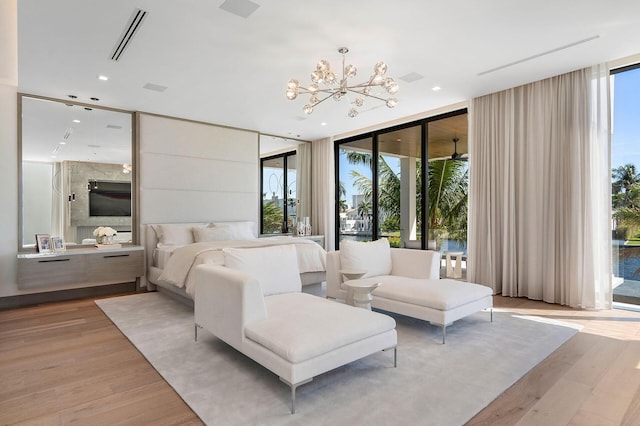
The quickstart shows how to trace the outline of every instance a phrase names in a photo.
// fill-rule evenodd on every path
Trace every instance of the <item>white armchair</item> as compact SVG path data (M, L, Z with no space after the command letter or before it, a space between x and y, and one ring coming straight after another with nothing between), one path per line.
M405 277L409 278L440 279L440 253L433 251L396 248L391 248L391 271L388 275ZM344 279L343 274L339 272L343 268L340 256L340 251L327 252L327 266L326 279L327 297L331 298L344 300L346 299L347 291L343 286Z
M443 344L445 342L446 326L459 319L485 309L492 310L492 290L488 286L448 279L440 279L440 254L434 251L390 248L386 239L370 242L341 241L341 251L327 252L327 297L344 300L350 303L345 278L349 281L349 287L365 287L371 289L369 297L371 307L420 319L442 327ZM363 274L354 274L358 270Z

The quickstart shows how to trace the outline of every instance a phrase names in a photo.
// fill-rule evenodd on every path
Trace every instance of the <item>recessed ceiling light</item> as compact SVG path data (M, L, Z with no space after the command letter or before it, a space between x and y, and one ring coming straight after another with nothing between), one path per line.
M436 86L432 87L433 92L434 91L438 91L441 90L441 87L439 86Z
M58 143L61 145L65 145L67 143L63 141L62 141Z
M80 120L76 119L74 119L73 122L76 123L80 123Z
M58 158L54 155L51 155L51 158Z
M104 75L99 75L97 78L100 80L104 81L108 81L109 79L109 77Z
M328 124L326 122L322 122L321 124L322 126L326 126Z

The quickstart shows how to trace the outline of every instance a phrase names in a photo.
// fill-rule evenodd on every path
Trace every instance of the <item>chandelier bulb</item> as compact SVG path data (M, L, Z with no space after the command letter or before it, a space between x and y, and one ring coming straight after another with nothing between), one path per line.
M398 101L397 100L396 98L388 98L386 101L386 105L388 108L392 108L396 106Z
M354 118L358 115L358 111L354 108L351 108L348 113L348 116L352 118Z
M292 100L296 99L297 97L297 90L292 89L289 89L286 91L286 95L287 99Z
M359 107L361 107L363 105L364 101L364 99L360 97L359 97L355 99L355 104Z
M353 65L349 65L345 68L344 72L345 76L349 78L350 78L354 77L357 73L357 68Z
M288 83L288 88L291 89L296 89L299 87L299 83L298 80L294 79L290 79Z
M313 107L310 105L308 104L303 107L303 112L308 115L310 115L313 111Z
M387 65L383 62L379 62L375 65L374 69L374 73L381 76L385 74L387 70Z

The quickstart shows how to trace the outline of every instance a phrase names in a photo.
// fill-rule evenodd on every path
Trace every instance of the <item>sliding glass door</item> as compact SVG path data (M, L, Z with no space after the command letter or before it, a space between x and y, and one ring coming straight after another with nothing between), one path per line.
M466 252L467 199L468 187L467 111L463 110L358 136L336 142L336 220L337 226L336 249L342 239L373 240L383 237L388 239L392 246L443 251L452 250Z
M613 121L611 162L612 166L612 225L613 257L612 261L613 281L613 301L618 302L636 304L640 304L640 119L640 64L613 71L611 76Z

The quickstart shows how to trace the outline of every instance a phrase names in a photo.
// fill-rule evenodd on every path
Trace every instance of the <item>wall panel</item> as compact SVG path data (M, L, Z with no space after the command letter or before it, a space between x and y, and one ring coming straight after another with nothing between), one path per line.
M259 133L146 114L139 114L139 160L140 192L139 197L140 223L250 220L255 222L259 221Z

